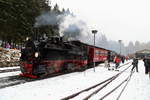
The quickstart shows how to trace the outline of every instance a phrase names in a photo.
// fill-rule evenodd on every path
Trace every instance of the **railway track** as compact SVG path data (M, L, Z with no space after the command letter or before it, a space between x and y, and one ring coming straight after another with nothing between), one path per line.
M0 80L0 89L7 87L13 86L16 85L23 84L27 82L37 81L40 80L49 78L54 77L65 74L72 73L70 72L64 72L62 73L58 73L50 75L46 76L48 77L42 78L34 79L18 76L20 75L9 76L5 77L1 77ZM111 79L105 80L105 81L101 83L96 85L96 86L109 81L114 78L116 77L114 76L110 78ZM13 72L13 70L9 69L11 70L7 69L3 72ZM20 69L18 68L14 69L15 71ZM127 65L125 64L121 66ZM93 88L95 87L90 87Z
M60 100L66 100L78 98L78 96L81 97L81 95L85 94L87 95L83 97L82 100L89 100L93 96L99 93L99 91L100 93L102 89L106 88L107 85L111 85L109 84L114 81L124 72L129 69L132 65L129 66L122 71L115 75L101 82L90 87L85 89L73 94L63 98ZM134 73L132 72L130 72L130 73L125 79L121 81L119 85L118 85L113 89L111 90L107 93L98 99L101 100L102 100L108 96L112 93L122 85L126 83L126 85L124 86L126 86L131 78L132 74ZM118 94L117 100L119 100L120 97L125 88L125 87L124 87L119 95ZM93 92L90 92L91 91Z
M16 85L25 83L26 82L30 80L31 79L29 79L22 77L18 76L20 75L16 75L12 76L4 77L0 78L0 89L7 87Z
M0 89L12 86L26 83L27 82L37 81L49 78L54 77L61 75L68 74L68 72L64 72L66 73L56 73L51 75L47 75L49 76L43 78L33 79L25 77L23 77L19 75L9 76L5 77L1 77L0 80Z
M118 66L118 69L122 67L131 63L133 62L131 61L122 65Z

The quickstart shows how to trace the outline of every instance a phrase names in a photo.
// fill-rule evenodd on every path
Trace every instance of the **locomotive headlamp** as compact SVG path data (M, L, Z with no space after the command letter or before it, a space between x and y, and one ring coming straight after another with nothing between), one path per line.
M40 55L39 54L38 52L35 52L35 56L36 58Z
M19 57L21 57L21 53L19 53Z
M29 37L26 37L26 41L30 40L29 39Z

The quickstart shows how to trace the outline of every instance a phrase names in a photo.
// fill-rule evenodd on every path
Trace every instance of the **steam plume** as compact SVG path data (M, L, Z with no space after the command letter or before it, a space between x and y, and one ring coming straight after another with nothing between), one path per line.
M49 25L58 25L59 27L59 32L60 36L63 36L71 39L78 40L83 41L81 42L86 42L91 43L91 36L92 38L90 31L89 31L87 26L86 23L81 20L80 21L77 17L70 13L66 12L62 14L58 14L54 12L44 12L39 16L35 18L36 22L34 26L35 27L39 27Z

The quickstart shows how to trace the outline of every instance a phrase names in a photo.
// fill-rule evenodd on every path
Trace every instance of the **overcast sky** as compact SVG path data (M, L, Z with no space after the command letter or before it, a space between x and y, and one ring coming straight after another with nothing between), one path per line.
M52 2L52 4L59 3L57 4L61 7L68 8L77 16L81 19L85 21L90 29L96 29L100 32L97 34L101 34L102 33L106 35L109 40L121 40L126 44L130 41L136 42L135 41L137 40L141 42L146 42L150 41L150 0L51 0Z

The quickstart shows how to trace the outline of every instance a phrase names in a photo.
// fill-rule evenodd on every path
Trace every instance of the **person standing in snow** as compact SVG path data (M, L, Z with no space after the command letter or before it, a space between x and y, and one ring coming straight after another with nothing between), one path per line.
M7 43L5 48L10 49L10 47L11 47L9 43Z
M148 74L148 68L149 66L148 62L147 57L144 57L143 62L144 62L145 70L145 74Z
M125 61L125 57L123 55L121 58L122 63L126 62Z
M148 63L149 67L148 65L148 69L149 79L150 77L150 59L148 59Z
M110 52L108 52L107 60L105 62L105 67L107 67L109 71L110 65Z
M116 56L114 59L115 65L115 69L117 69L121 61L119 57L120 56Z
M149 74L149 79L150 77L150 57L148 57L144 58L143 62L144 60L145 70L145 74Z
M108 66L108 60L104 60L106 61L104 62L105 64L106 69Z
M127 62L129 58L126 56L125 58Z
M136 72L138 72L138 59L137 58L133 58L132 66L133 64L133 66L131 70L133 71L134 68L136 68Z

